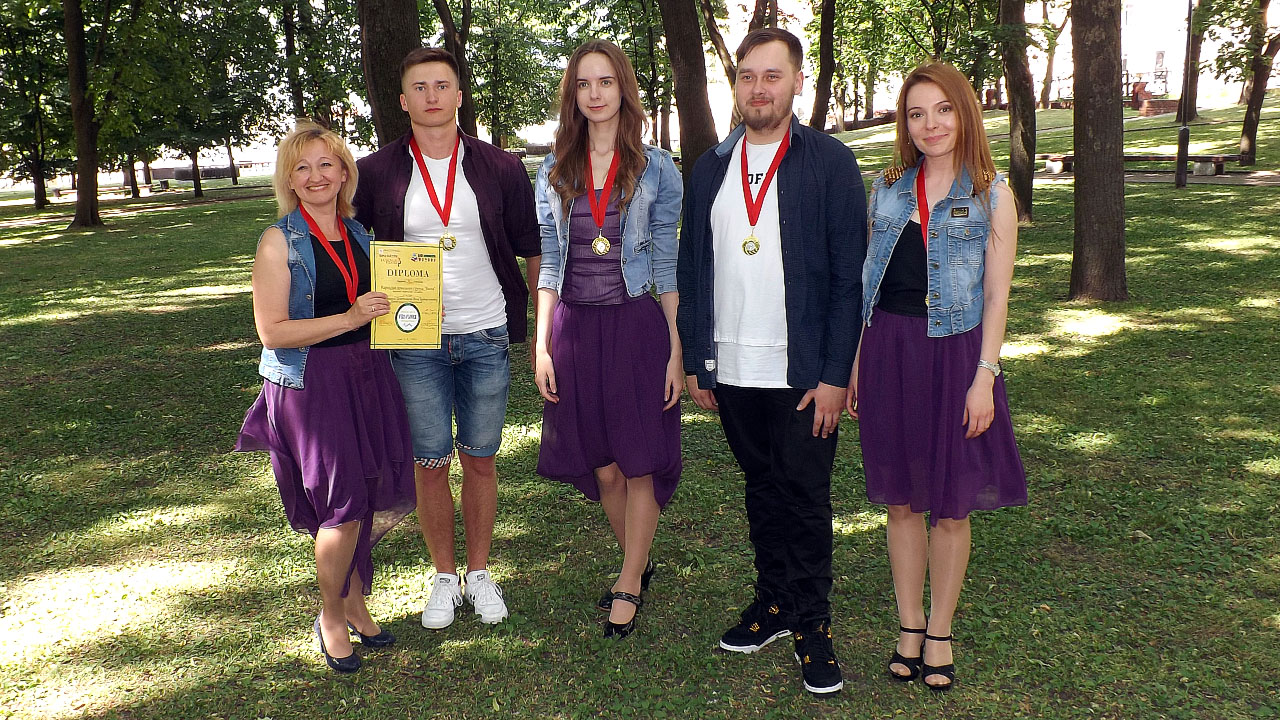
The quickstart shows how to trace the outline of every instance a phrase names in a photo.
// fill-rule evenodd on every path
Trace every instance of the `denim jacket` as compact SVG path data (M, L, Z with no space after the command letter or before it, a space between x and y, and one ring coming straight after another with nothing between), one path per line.
M989 205L985 206L974 196L971 178L966 170L962 169L947 196L934 204L929 217L929 234L927 246L927 297L928 337L940 337L963 333L977 326L982 317L985 252L996 202L995 185L1004 180L998 173L992 184ZM914 189L918 167L905 168L901 178L889 185L883 174L873 182L870 212L871 231L868 250L863 269L863 323L870 324L888 262L903 230L916 208Z
M635 298L654 287L658 294L677 291L676 266L678 250L677 227L682 205L683 185L680 173L667 150L645 145L646 166L621 219L622 241L621 261L624 280L628 295ZM549 154L539 169L535 185L535 203L541 233L542 255L538 286L561 292L568 253L570 219L564 212L559 196L550 184L549 173L555 162L554 154ZM640 222L630 222L633 216L639 218Z
M298 208L272 225L284 233L288 251L287 263L290 273L289 301L288 306L289 320L314 318L314 292L316 272L316 261L310 237L310 230ZM290 388L303 389L303 376L309 347L268 349L263 347L258 371L265 380ZM353 218L343 218L350 239L359 243L367 255L371 237Z

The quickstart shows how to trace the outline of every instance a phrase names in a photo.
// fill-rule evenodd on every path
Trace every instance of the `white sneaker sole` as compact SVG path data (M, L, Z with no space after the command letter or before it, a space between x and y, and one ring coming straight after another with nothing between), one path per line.
M441 623L437 622L433 623L429 621L424 613L421 619L422 626L427 629L438 630L447 628L453 623L455 618L451 615L448 620Z
M821 695L835 693L841 691L843 687L843 680L841 679L837 684L827 687L816 687L812 686L806 681L803 682L804 688L811 693ZM794 654L796 661L801 664L801 660L798 654Z
M487 616L479 611L474 612L479 618L480 622L484 624L498 624L509 616L509 612L505 611L496 616Z
M724 650L737 653L748 654L756 652L762 649L777 639L791 635L791 630L783 630L778 632L756 645L738 646L733 646L726 644L722 639L719 643L719 647Z

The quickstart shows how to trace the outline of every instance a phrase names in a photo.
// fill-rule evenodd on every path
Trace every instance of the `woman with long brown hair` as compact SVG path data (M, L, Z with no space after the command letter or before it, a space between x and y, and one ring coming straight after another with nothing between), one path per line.
M918 67L906 77L898 101L896 154L902 165L885 171L872 185L870 242L863 272L863 334L847 392L847 410L858 420L869 501L888 506L887 543L901 631L887 671L894 680L907 681L920 677L933 691L948 691L955 681L951 625L970 554L970 511L1027 504L1025 474L1015 441L999 358L1005 332L1017 239L1017 215L1012 192L994 168L978 102L966 78L950 65L934 62ZM926 618L922 598L926 575L929 579L931 609Z
M678 300L676 289L677 226L683 194L682 179L668 152L642 144L645 119L634 71L626 55L610 41L594 40L581 45L571 56L559 89L561 112L553 151L537 173L536 196L543 252L537 301L536 383L545 401L538 474L571 484L602 506L624 555L619 578L596 604L610 613L604 636L621 638L631 633L654 568L649 553L661 508L671 499L681 474L679 397L683 388L683 370L675 317Z

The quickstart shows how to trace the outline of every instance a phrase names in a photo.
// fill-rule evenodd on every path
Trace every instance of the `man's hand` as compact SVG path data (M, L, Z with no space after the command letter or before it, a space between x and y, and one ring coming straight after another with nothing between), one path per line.
M820 382L817 388L807 391L795 410L803 411L811 402L815 403L815 413L812 431L814 437L827 438L835 429L839 421L839 416L846 398L845 388L830 385Z
M698 407L704 410L718 412L718 404L711 390L704 390L699 388L696 374L691 374L686 376L686 384L688 392L691 398Z

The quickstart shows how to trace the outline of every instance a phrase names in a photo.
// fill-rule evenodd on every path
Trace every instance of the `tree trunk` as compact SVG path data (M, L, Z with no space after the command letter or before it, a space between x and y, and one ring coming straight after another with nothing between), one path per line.
M672 149L670 126L671 106L671 99L669 93L664 93L660 114L660 147L668 151Z
M125 180L130 190L130 194L131 198L140 198L140 192L135 169L135 156L131 153L127 155L122 167L125 176Z
M238 179L239 173L234 159L232 146L229 139L225 141L224 145L228 155L228 166L232 185L238 185Z
M1073 140L1075 153L1074 192L1074 241L1069 299L1123 300L1128 298L1125 265L1124 183L1121 60L1121 0L1077 0L1073 9L1072 41L1075 70L1074 94L1075 100Z
M31 165L34 188L34 197L33 199L34 209L39 210L46 208L49 204L46 181L44 176L45 170L45 165L44 160L38 153L33 156Z
M94 116L94 104L88 90L88 70L84 22L80 0L62 0L68 61L68 91L75 137L77 189L76 212L69 228L84 228L104 225L99 210L97 187L99 123Z
M458 111L459 126L467 133L473 136L477 134L477 119L475 103L472 93L472 74L466 54L466 47L471 25L472 9L471 0L463 0L461 17L456 24L447 0L432 0L442 24L442 33L446 49L453 54L459 66L460 86L463 91L462 104Z
M1176 122L1180 124L1186 124L1198 117L1197 105L1198 85L1200 66L1200 59L1204 32L1196 16L1200 14L1201 8L1204 4L1204 0L1199 0L1193 13L1193 19L1190 40L1189 54L1185 69L1187 76L1184 80L1184 99L1179 105Z
M145 184L149 185L153 184L152 171L150 164L150 158L144 156L143 163L143 176Z
M1000 0L999 23L1005 31L1002 35L1001 56L1009 94L1010 182L1017 205L1019 221L1031 223L1034 164L1036 137L1035 96L1026 50L1029 43L1025 22L1025 0Z
M870 120L874 118L874 109L875 79L876 73L873 65L869 65L864 80L863 96L864 108L864 119Z
M771 0L755 0L753 13L748 26L748 33L753 30L765 27L769 24L771 4Z
M203 198L204 196L200 173L200 168L198 162L198 149L190 153L193 185L193 198Z
M417 0L356 0L360 28L362 65L366 89L379 146L384 145L406 133L410 126L409 119L399 106L400 88L399 65L409 51L421 45Z
M728 48L723 36L720 32L715 16L714 7L711 0L699 0L699 5L707 35L722 65L732 90L736 80L736 68L732 53Z
M294 117L302 117L306 116L304 95L299 76L294 4L293 0L287 0L283 3L282 14L282 23L284 34L284 45L286 76L286 83L292 103Z
M809 121L809 126L820 131L825 129L827 116L829 111L831 94L831 86L835 63L834 52L834 40L835 0L822 0L819 31L819 65L815 85L815 95L813 108ZM842 128L837 127L835 131L839 132Z
M1046 32L1046 69L1040 97L1040 106L1045 109L1049 109L1051 91L1054 80L1054 61L1060 38L1071 18L1072 9L1068 7L1066 14L1061 24ZM1048 0L1041 0L1042 8L1042 16L1047 24L1049 13L1049 5Z
M698 12L690 0L658 0L667 41L667 46L674 83L675 100L679 115L682 167L687 184L695 163L705 151L715 145L718 139L708 97L706 72Z
M1275 58L1280 48L1280 34L1266 38L1267 25L1266 21L1267 11L1271 0L1259 0L1252 29L1250 46L1258 48L1251 61L1250 72L1243 89L1246 106L1239 147L1240 161L1241 166L1250 166L1256 164L1257 142L1257 133L1267 85Z

